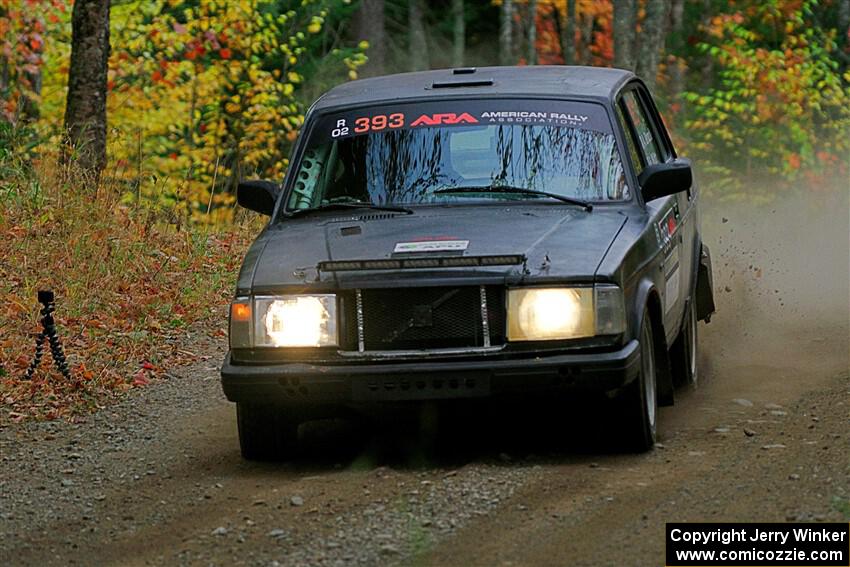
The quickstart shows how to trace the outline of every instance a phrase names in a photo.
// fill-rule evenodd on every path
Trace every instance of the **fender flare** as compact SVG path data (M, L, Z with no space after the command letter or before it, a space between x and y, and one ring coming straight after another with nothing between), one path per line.
M667 343L663 323L663 313L660 297L654 283L649 278L643 278L637 286L635 300L631 314L633 329L637 330L641 328L645 305L650 313L654 342L656 365L656 383L659 406L665 406L674 405L674 387Z

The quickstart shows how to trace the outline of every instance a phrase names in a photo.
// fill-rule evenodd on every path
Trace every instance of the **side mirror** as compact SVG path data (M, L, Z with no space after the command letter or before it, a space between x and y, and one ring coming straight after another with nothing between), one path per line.
M638 179L645 203L662 197L685 191L692 186L693 178L690 160L683 158L677 158L669 162L650 165L641 173Z
M280 190L280 186L276 183L263 180L241 181L237 187L237 201L240 206L264 215L270 216L273 212L276 200Z

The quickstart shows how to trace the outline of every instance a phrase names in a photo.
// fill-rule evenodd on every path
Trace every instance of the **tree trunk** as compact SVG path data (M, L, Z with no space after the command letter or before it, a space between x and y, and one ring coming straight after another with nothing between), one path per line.
M365 77L381 75L385 73L386 55L386 41L384 0L362 0L354 19L354 32L358 41L367 41L369 45L367 52L368 62L360 69L360 74Z
M575 32L576 6L577 0L566 0L565 5L565 11L561 27L561 42L563 58L566 65L570 65L574 64L576 60L575 53Z
M839 0L838 7L838 32L839 37L847 37L850 32L850 0Z
M5 121L5 97L10 81L10 76L9 63L5 55L0 51L0 120ZM0 5L0 19L4 19L6 16L6 12L4 7Z
M63 158L67 162L73 155L80 169L99 174L106 162L106 97L108 60L110 47L109 32L110 0L75 0L72 15L72 41L66 109L64 123L68 144L73 150L73 154L65 153Z
M669 95L671 101L677 101L684 90L684 71L679 56L685 43L682 31L684 10L684 0L673 0L671 8L670 21L670 47L668 59L670 69L669 73L670 77L670 91Z
M423 18L423 7L422 0L409 0L408 18L411 70L416 71L425 70L429 68L426 33Z
M592 42L592 34L595 22L595 19L593 15L587 14L583 19L580 31L582 50L582 54L581 63L584 65L589 65L593 62L592 57L593 55L590 49Z
M648 0L646 6L646 15L642 24L642 30L640 36L636 66L636 72L644 81L651 90L655 85L659 62L662 48L667 17L668 3L664 0Z
M537 34L537 0L529 0L528 5L527 40L528 38L527 53L527 65L537 65L537 52L536 48Z
M502 0L500 24L500 40L499 59L501 65L510 65L514 64L512 34L513 7L512 0Z
M705 90L712 87L714 82L714 58L705 54L700 57L700 89ZM700 24L703 29L707 29L710 24L712 17L712 0L702 0L702 7Z
M453 28L453 48L452 63L454 67L461 67L464 65L466 32L465 27L465 13L464 0L452 0Z
M27 96L23 96L21 101L22 107L22 115L27 122L36 121L40 116L40 111L37 101ZM26 72L26 79L29 84L30 91L34 94L36 98L40 98L43 84L43 78L40 65L32 72Z
M634 69L634 46L636 34L636 28L637 8L635 0L613 0L613 11L614 67L630 70Z

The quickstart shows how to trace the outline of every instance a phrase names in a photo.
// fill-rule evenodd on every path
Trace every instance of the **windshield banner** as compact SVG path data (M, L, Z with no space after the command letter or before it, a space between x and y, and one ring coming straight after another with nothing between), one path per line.
M361 135L392 131L425 128L467 127L501 125L530 125L575 128L611 133L611 125L604 109L600 104L547 100L523 100L496 99L471 101L459 100L405 104L363 108L346 112L333 113L320 117L311 139L319 143Z

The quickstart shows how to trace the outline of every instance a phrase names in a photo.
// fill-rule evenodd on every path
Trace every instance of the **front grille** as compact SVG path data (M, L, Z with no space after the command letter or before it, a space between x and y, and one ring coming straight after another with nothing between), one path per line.
M363 349L367 351L436 349L481 347L504 344L505 327L504 294L503 288L495 286L485 287L487 302L487 326L483 322L481 303L482 288L478 286L454 287L402 288L392 289L361 289L361 304L363 324ZM485 329L489 336L489 341L485 339Z

